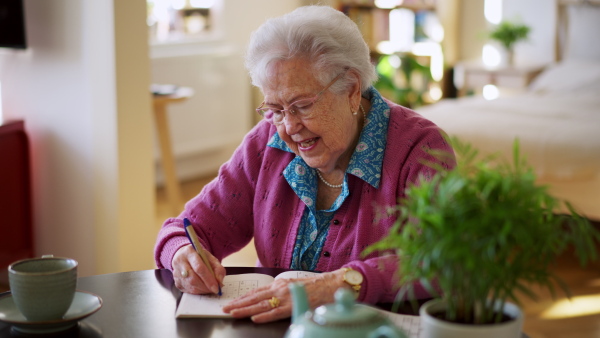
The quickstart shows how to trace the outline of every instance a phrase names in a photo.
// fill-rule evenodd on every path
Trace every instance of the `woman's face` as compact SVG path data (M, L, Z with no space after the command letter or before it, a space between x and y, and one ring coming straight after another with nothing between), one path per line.
M344 94L337 95L329 91L325 91L311 107L311 118L303 120L294 115L286 113L283 123L277 126L278 134L285 143L311 167L319 169L323 172L329 172L337 167L345 171L358 138L359 133L358 122L362 120L353 115L352 107L357 107L360 99L360 88L355 88ZM324 88L311 73L312 68L308 61L301 59L294 59L280 62L271 69L270 82L263 89L266 105L289 109L289 105L301 99L313 98ZM349 71L345 76L351 76Z

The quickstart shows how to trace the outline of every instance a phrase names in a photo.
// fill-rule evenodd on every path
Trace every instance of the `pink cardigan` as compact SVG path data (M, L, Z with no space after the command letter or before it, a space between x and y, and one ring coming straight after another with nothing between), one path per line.
M167 219L158 235L155 250L155 260L159 268L172 269L171 262L176 251L188 243L183 228L182 220L185 216L191 221L203 245L219 260L243 248L254 237L260 266L283 268L289 268L296 236L305 205L292 190L281 173L296 155L266 146L269 139L276 131L275 127L262 120L249 132L230 160L221 166L218 177L207 185L199 194L188 202L179 218ZM422 159L435 160L423 150L427 148L452 151L451 147L447 144L438 127L415 112L399 105L386 101L391 108L387 139L380 184L377 189L353 175L348 175L350 195L334 216L317 267L318 271L331 271L347 266L360 271L365 277L359 300L367 303L392 302L398 289L397 276L397 257L392 253L375 253L363 258L361 253L366 247L384 237L395 220L390 216L376 221L385 206L395 205L409 184L415 182L420 174L430 176L435 171L421 163ZM419 299L428 296L422 288L417 287ZM452 167L455 163L442 163L446 167Z

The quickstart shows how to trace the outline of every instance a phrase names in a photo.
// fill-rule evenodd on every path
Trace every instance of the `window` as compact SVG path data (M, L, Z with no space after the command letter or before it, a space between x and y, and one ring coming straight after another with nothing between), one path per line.
M214 15L213 10L218 0L147 0L147 23L150 29L149 33L151 41L160 42L165 42L189 39L206 35L213 30L213 25Z

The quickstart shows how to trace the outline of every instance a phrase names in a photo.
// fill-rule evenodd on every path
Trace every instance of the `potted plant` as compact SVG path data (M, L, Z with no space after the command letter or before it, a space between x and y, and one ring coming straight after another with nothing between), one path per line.
M426 338L480 336L485 329L486 338L494 337L491 328L500 330L498 337L520 337L522 316L520 312L517 291L535 299L534 285L539 285L553 292L556 282L568 295L568 288L548 269L556 257L569 247L574 248L583 265L587 260L596 258L596 244L600 239L599 232L584 218L578 215L568 203L570 215L557 214L556 210L561 202L548 193L546 187L536 185L534 172L520 155L517 140L514 145L512 162L500 160L498 156L477 157L477 151L468 144L451 139L459 162L453 170L441 169L431 180L421 180L419 184L407 188L405 200L389 211L398 212L397 220L387 237L367 248L367 252L393 249L399 257L400 297L409 296L413 293L414 282L419 282L436 297L425 304L420 309ZM439 157L445 154L433 153Z
M489 38L497 41L506 49L508 57L508 63L511 67L514 63L514 47L516 43L527 38L531 28L523 24L514 23L509 21L501 21L489 34Z
M408 53L402 53L391 55L383 55L378 58L376 69L379 76L378 81L374 84L375 88L379 91L386 97L399 104L413 109L424 104L425 102L424 94L426 93L428 85L431 80L431 72L429 67L420 63L416 55ZM399 66L392 66L393 62L399 64Z

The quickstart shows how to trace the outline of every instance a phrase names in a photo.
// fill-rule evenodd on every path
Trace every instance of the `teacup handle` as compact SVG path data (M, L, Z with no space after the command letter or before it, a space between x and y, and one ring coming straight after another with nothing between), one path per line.
M42 255L41 257L42 259L47 258L51 258L55 257L51 254L47 254L49 255Z

